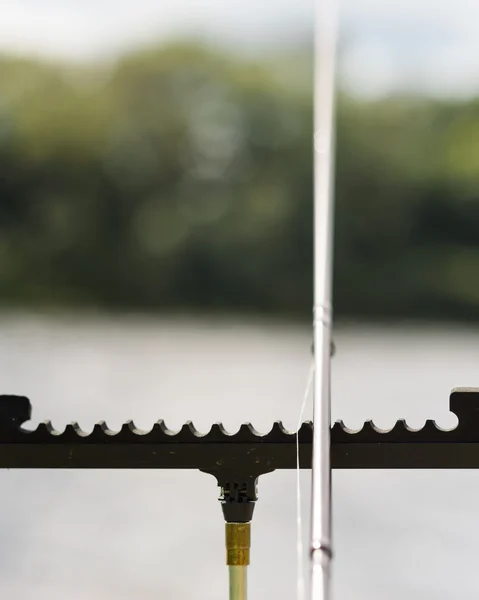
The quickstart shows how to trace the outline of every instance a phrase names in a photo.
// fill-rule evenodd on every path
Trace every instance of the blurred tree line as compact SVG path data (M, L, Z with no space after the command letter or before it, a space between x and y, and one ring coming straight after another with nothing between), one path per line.
M253 64L196 46L174 45L132 54L110 67L66 67L6 57L0 60L0 302L7 305L99 306L111 309L255 311L310 318L312 300L312 97L309 73L297 64ZM346 317L386 317L478 318L479 310L479 101L450 103L401 97L368 104L340 95L338 108L337 211L335 275L336 315Z

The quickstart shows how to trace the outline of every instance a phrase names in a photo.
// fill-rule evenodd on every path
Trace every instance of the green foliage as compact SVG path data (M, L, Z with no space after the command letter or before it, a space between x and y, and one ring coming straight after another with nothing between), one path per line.
M309 81L296 69L293 86L279 64L249 64L196 46L178 45L137 53L108 68L66 68L7 58L0 59L0 77L3 83L0 100L0 300L4 303L81 305L125 309L160 309L249 310L309 318L312 300L312 101ZM366 104L341 96L338 113L337 202L335 296L338 316L396 317L401 316L479 318L479 281L475 276L479 262L479 101L454 104L404 98Z

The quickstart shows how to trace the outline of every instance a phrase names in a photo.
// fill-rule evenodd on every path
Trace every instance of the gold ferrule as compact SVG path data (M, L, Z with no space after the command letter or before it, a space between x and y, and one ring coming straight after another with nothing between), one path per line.
M251 523L226 523L225 526L226 548L226 560L228 566L247 566L250 562L250 548L251 542L250 537L251 527Z

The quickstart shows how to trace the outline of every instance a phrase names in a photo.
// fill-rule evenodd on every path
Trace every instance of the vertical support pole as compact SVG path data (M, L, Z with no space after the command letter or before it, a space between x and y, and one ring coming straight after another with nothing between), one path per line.
M227 523L225 525L225 531L227 563L229 570L229 600L247 600L247 568L250 562L251 530L251 523Z
M315 63L314 88L314 272L314 351L315 357L313 453L312 462L311 541L311 600L330 600L331 530L331 475L330 452L330 375L332 308L333 223L334 119L335 82L335 61L337 0L316 0Z
M247 600L247 566L229 566L229 600Z

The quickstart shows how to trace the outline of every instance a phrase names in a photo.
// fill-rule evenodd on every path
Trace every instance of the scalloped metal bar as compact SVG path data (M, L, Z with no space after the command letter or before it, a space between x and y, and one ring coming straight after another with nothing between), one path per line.
M208 433L200 433L190 421L177 432L169 430L163 421L156 422L150 431L139 430L132 421L126 422L118 432L110 430L105 422L97 423L91 433L84 432L77 423L68 424L63 432L55 430L50 422L41 423L35 430L27 430L21 425L31 418L31 406L28 398L17 396L0 396L0 468L194 468L213 473L232 469L257 475L277 469L294 469L296 465L296 433L287 431L280 421L276 422L269 433L259 434L249 423L242 425L237 433L229 434L220 423L214 424ZM398 421L390 431L382 431L370 420L358 431L351 431L341 422L336 422L331 431L332 468L479 468L479 389L459 388L453 390L450 397L450 409L458 418L458 424L454 429L444 430L428 419L422 429L414 430L408 427L405 421ZM299 430L301 468L311 468L312 423L306 421Z

